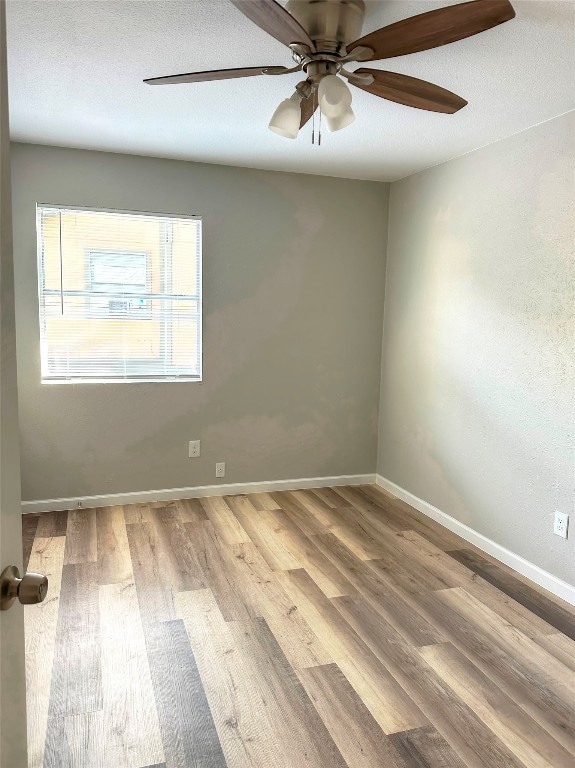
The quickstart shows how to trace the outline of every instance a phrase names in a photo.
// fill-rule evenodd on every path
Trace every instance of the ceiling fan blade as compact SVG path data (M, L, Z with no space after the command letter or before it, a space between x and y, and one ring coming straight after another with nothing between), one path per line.
M509 0L474 0L467 2L431 11L405 19L375 31L348 45L348 52L361 45L371 48L374 52L372 60L390 58L430 49L463 39L494 27L515 17L515 12Z
M312 92L307 98L303 98L301 102L301 114L300 129L311 119L318 106L317 102L317 98L316 94Z
M276 39L288 46L293 43L301 43L307 45L312 51L316 50L313 42L307 33L295 18L278 3L273 0L231 0L234 6L242 13L259 27Z
M374 69L360 68L354 72L360 74L371 74L374 78L374 82L368 85L349 79L352 84L372 94L391 101L420 109L451 114L456 112L467 105L467 101L446 89L426 81L402 74Z
M291 70L281 66L274 66L272 67L263 67L239 68L196 72L167 76L145 79L144 82L151 85L156 85L199 82L237 78L257 76L265 73L274 74L282 74Z

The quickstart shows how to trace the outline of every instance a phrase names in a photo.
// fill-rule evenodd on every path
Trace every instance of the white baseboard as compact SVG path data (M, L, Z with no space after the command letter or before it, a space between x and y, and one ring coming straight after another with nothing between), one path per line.
M569 584L520 556L500 545L389 480L378 474L376 478L376 484L459 536L513 569L545 589L569 603L575 606L575 586Z
M375 483L375 474L363 474L326 477L306 478L233 484L225 484L156 490L124 493L30 501L23 501L21 507L23 513L30 513L111 506L118 505L206 497L314 488L370 484Z

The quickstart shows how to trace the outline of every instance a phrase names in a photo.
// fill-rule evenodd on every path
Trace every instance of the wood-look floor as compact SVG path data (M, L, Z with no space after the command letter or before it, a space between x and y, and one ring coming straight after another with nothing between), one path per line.
M24 516L24 541L28 569L49 575L50 593L44 604L26 608L26 633L30 768L391 768L575 768L575 611L380 489L366 486L179 501Z

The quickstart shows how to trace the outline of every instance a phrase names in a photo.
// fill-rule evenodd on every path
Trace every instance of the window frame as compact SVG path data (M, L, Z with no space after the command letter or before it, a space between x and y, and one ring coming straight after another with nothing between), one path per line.
M154 383L201 383L203 379L203 278L202 274L203 260L203 219L201 215L191 214L179 214L98 207L76 206L36 202L37 275L38 279L38 311L40 342L40 381L41 385L68 384L131 384ZM45 304L45 296L54 293L53 289L46 290L43 285L44 275L42 255L43 247L42 214L46 209L55 211L97 213L189 221L197 222L196 295L169 292L154 294L150 291L145 294L148 299L178 297L185 301L196 301L198 305L196 321L197 327L197 374L174 374L162 375L151 372L147 374L131 374L125 377L103 376L45 376L45 357L46 333L42 326L46 319ZM88 278L88 288L84 291L70 291L73 295L84 294L88 300L93 293L91 289L91 278L90 253L102 253L108 249L85 247L84 251ZM135 320L148 319L152 313L141 315L109 316L113 319ZM104 318L99 312L94 313L88 306L87 317ZM145 253L148 259L146 278L150 283L149 260L149 253L138 251L138 256ZM62 296L68 293L61 288L56 292Z

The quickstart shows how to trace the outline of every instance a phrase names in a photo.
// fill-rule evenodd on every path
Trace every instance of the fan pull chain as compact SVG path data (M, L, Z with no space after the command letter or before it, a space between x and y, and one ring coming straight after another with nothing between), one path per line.
M322 115L321 110L320 109L319 114L318 141L318 146L321 146L321 133Z
M312 99L312 140L311 142L313 146L315 142L315 123L316 101L316 92L314 91Z

